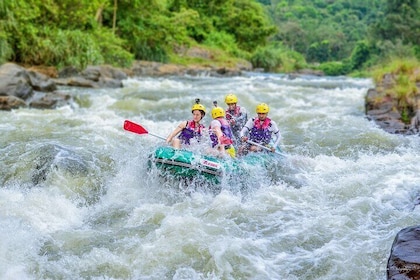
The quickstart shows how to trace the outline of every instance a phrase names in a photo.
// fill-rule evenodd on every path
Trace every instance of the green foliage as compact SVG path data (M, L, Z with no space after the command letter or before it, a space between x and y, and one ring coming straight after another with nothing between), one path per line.
M1 59L9 59L12 54L14 60L21 63L32 65L54 65L59 67L72 65L82 69L90 64L98 64L107 63L115 65L129 65L133 59L131 54L124 49L126 43L118 38L109 30L103 29L97 26L94 17L97 8L106 2L99 0L85 0L81 1L71 0L61 1L21 0L9 1L0 9L4 15L5 20L0 22L5 32L1 34L0 45Z
M201 38L193 34L193 38L198 42L205 41L207 36L215 32L224 32L233 35L235 42L240 50L251 52L257 47L265 45L267 38L275 32L275 27L269 22L268 18L263 9L262 5L252 0L231 0L227 1L217 0L211 0L207 1L197 0L184 1L178 0L174 0L169 3L169 10L174 11L182 11L182 9L192 9L198 12L200 16L200 20L204 23L199 30Z
M128 44L123 40L115 36L109 29L99 28L93 31L92 34L95 40L95 44L97 44L99 48L101 54L103 58L104 63L109 64L114 66L127 67L131 65L134 59L134 55L128 51L126 45Z
M192 39L199 43L203 42L208 34L213 29L210 18L202 18L198 12L194 10L182 8L179 12L175 12L171 15L170 24L170 33L174 39L174 43L181 44L189 44Z
M250 60L254 68L262 68L267 72L275 72L280 68L281 64L281 51L273 46L268 46L266 47L258 47L254 53L252 55Z
M236 7L234 7L233 12L227 15L223 26L221 26L223 30L234 35L239 47L244 50L251 52L259 46L264 46L266 43L266 38L275 33L276 29L275 27L270 25L262 9L262 7L254 2L247 0L239 0L235 2Z
M370 56L371 48L366 41L359 41L354 48L350 58L351 64L351 70L356 70L362 68L363 64L367 61L369 60Z
M381 54L389 58L395 57L402 58L414 58L415 56L415 50L412 44L404 44L402 40L397 40L393 42L389 41L381 41L383 49L381 49Z
M350 64L345 62L325 62L318 66L318 69L323 71L326 75L331 76L336 76L345 75L349 73L352 70Z
M140 40L138 40L133 47L134 54L136 59L139 60L157 61L158 62L164 63L168 62L168 54L166 50L164 45L157 43L159 44L153 44L153 45L146 41Z
M372 73L372 77L377 84L381 84L384 77L389 74L394 78L394 83L391 87L387 88L387 94L398 100L398 108L402 115L402 120L407 123L410 121L410 117L415 110L416 106L416 96L418 96L418 89L416 85L420 80L420 75L417 70L420 69L420 63L416 58L405 59L393 58L382 65L378 65Z
M264 47L259 47L252 55L250 60L254 67L255 68L263 68L267 72L292 72L303 68L306 66L306 62L303 56L296 52L288 49L280 45L276 44L271 44Z
M418 60L414 58L399 58L393 57L375 66L372 71L372 77L376 83L380 83L382 79L385 74L404 75L408 75L413 77L416 82L420 81L420 77L416 75L416 69L420 69L420 64Z
M121 40L116 38L108 31L88 33L77 30L64 30L52 28L46 26L39 29L21 29L24 35L19 42L19 54L21 62L30 65L38 65L42 64L49 65L55 65L59 67L72 65L81 69L89 65L108 63L114 65L129 65L132 60L132 55L123 49Z
M230 54L238 57L241 52L236 43L235 40L234 36L225 32L226 31L222 31L220 32L212 32L208 34L204 42L203 42L206 46L219 48Z
M13 53L13 51L7 40L6 34L0 31L0 64L2 64L10 59Z
M278 32L273 39L282 41L284 45L305 55L306 60L313 63L332 61L339 61L348 58L351 54L358 41L366 39L368 35L368 26L372 20L374 20L386 0L372 0L368 1L360 0L337 0L333 1L327 0L302 0L298 1L280 0L275 2L276 5L273 11L272 17L278 28Z
M295 51L291 50L286 50L281 53L281 60L282 64L280 70L287 73L289 72L293 72L304 68L308 66L303 55Z
M405 44L409 44L420 45L420 37L418 33L420 25L420 8L417 0L402 1L388 0L386 2L386 8L384 14L376 22L373 29L373 34L378 38L382 40L389 40L395 42L396 40L400 40Z
M392 57L420 57L420 38L419 34L420 12L417 0L395 1L391 0L245 0L48 0L0 0L0 63L11 59L19 63L55 65L59 66L72 65L82 68L89 64L105 63L120 66L128 66L133 59L168 62L184 56L189 47L208 48L212 58L220 64L219 57L230 63L242 58L250 58L254 66L263 68L267 71L294 71L306 66L306 61L316 64L321 63L320 68L329 75L343 75L355 71L361 72ZM205 58L190 58L193 62L206 63Z

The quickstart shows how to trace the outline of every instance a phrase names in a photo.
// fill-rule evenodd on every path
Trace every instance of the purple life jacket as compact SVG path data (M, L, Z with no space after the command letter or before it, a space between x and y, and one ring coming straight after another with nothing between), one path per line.
M233 142L233 134L230 126L226 119L222 118L217 118L216 120L220 122L221 126L221 130L223 134L221 138L221 144L228 146L232 144ZM218 145L219 141L217 135L211 130L211 126L209 127L210 131L210 137L212 145L213 148Z
M181 139L181 142L187 145L190 145L190 141L192 138L196 138L198 142L200 142L201 136L201 130L205 128L204 125L200 124L196 127L196 123L192 120L191 121L187 121L187 123L186 127L182 129L181 133L179 134L178 138Z
M251 140L260 144L269 144L271 137L272 132L268 129L271 127L271 119L267 118L262 122L259 118L254 118L254 125L251 130L250 133L250 140Z

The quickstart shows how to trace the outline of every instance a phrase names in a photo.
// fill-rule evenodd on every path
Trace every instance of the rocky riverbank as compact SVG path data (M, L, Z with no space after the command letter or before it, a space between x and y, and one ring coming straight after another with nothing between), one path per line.
M395 91L398 75L389 73L383 76L380 82L376 84L374 88L369 89L366 95L365 106L367 118L373 121L381 128L387 132L394 134L410 135L419 134L420 130L420 82L416 83L417 89L417 94L405 97L403 101ZM407 104L403 107L401 103Z
M81 72L73 67L67 67L59 71L53 67L23 67L13 63L7 63L0 66L0 110L10 110L25 107L44 109L50 109L58 107L68 103L72 96L64 94L59 91L58 86L70 86L92 88L115 88L124 86L122 81L128 77L145 76L157 77L168 76L181 76L179 75L222 77L240 76L245 72L255 71L259 73L263 69L253 69L251 63L247 62L241 62L234 67L193 65L186 66L174 64L164 64L155 62L143 61L135 61L131 68L116 68L108 65L94 66L89 66ZM303 68L300 72L291 74L290 77L294 78L300 75L324 75L321 72Z
M49 109L58 107L68 103L72 97L59 91L58 86L71 86L93 88L115 88L123 86L122 80L135 76L153 76L155 77L177 75L189 75L193 76L204 75L217 77L236 76L241 75L243 71L252 71L252 65L244 63L234 68L205 66L184 66L172 64L163 64L154 62L140 61L136 61L130 69L121 69L106 65L96 66L89 66L82 71L78 71L75 67L68 67L59 71L53 67L23 67L13 63L7 63L0 66L0 110L10 110L25 107L44 109Z

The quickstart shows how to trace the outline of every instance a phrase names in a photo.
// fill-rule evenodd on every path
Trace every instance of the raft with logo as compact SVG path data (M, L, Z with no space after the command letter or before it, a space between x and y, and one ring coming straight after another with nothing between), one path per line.
M233 176L236 177L247 174L249 168L255 168L256 165L266 167L271 166L274 161L278 160L278 156L273 153L253 153L243 157L232 159L230 157L222 158L202 154L183 149L179 150L173 148L169 146L158 146L150 155L148 159L148 169L156 168L160 175L165 176L169 175L181 178L196 178L200 177L212 183L220 183L224 178Z

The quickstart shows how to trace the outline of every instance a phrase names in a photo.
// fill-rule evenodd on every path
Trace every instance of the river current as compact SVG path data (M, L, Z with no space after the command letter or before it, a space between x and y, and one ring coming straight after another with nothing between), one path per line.
M124 81L124 87L119 89L60 88L61 92L70 94L75 101L70 105L53 110L21 109L6 112L0 110L0 279L329 279L386 279L386 265L394 237L402 228L420 223L420 136L390 135L365 118L363 100L368 89L373 86L371 80L342 77L301 77L292 79L285 75L249 73L243 76L227 78L195 77L130 78ZM286 155L282 168L276 168L275 181L262 171L229 183L222 182L221 191L214 193L206 185L185 193L183 183L176 180L164 180L147 169L147 156L164 141L151 135L140 135L124 131L123 123L126 119L139 123L152 133L166 137L180 122L191 118L191 107L197 97L207 107L206 126L210 123L210 110L214 99L225 108L224 97L229 91L237 94L240 103L253 117L256 104L264 102L270 105L269 117L276 121L282 133L281 149ZM237 185L246 183L246 191L238 191Z

